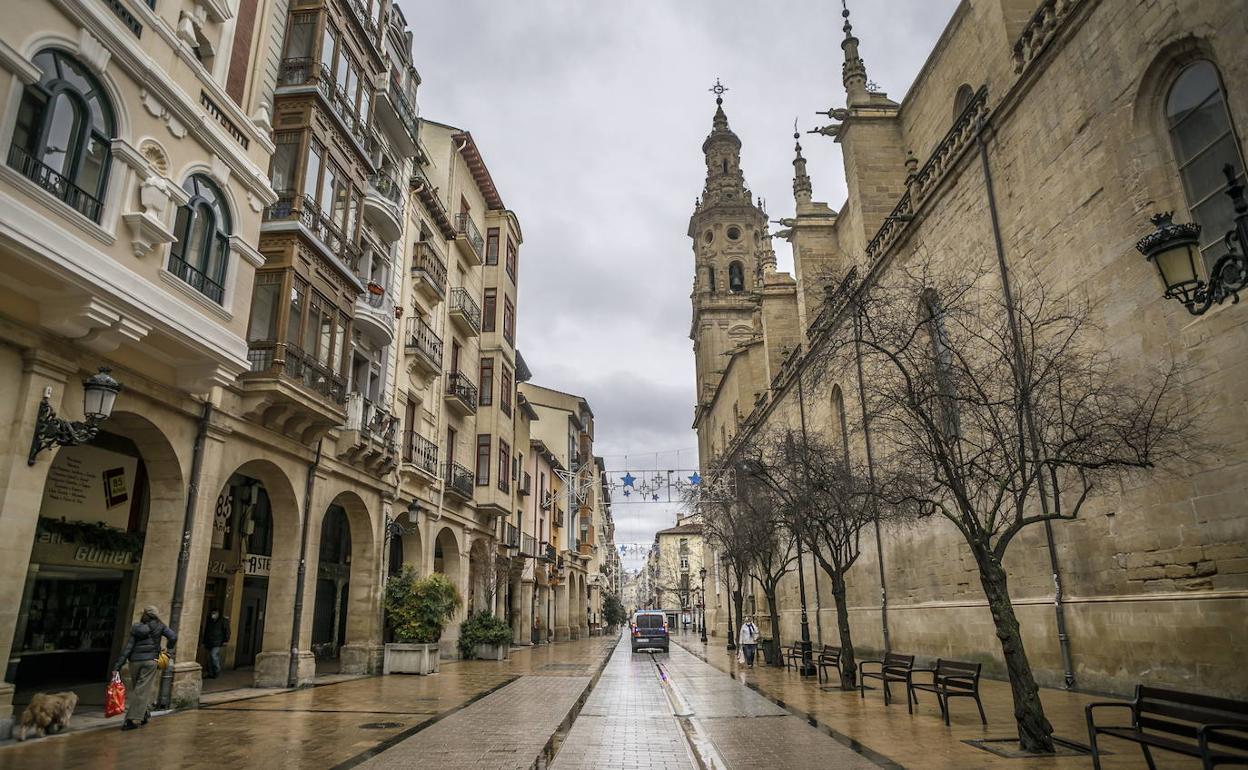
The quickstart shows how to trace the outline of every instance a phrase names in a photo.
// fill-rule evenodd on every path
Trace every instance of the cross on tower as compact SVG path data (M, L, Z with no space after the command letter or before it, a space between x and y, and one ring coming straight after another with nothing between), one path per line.
M722 85L719 78L717 78L715 85L707 90L717 95L716 96L716 104L722 104L722 94L730 89Z

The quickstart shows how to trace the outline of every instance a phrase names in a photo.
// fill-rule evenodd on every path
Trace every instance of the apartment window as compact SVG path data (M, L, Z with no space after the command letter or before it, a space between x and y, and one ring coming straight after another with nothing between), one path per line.
M188 178L182 187L190 196L189 202L178 208L174 230L175 240L171 247L168 268L170 272L219 305L223 302L225 276L228 263L231 218L223 196L217 186L206 177L197 174Z
M322 70L321 77L325 79L332 77L336 44L336 34L334 29L327 24L322 38L321 57L321 62Z
M508 237L506 247L506 271L514 286L516 282L517 256L517 248L515 243Z
M480 367L479 396L479 406L487 406L492 404L492 400L494 369L494 362L492 357L481 358Z
M115 135L113 112L103 89L87 68L67 54L52 49L35 54L33 62L41 73L39 82L26 86L23 92L8 158L9 165L43 189L95 222L100 221L103 197L107 184L111 153L111 141Z
M508 343L514 345L515 331L515 311L514 306L509 297L504 296L503 326L503 335Z
M506 492L510 490L509 479L510 481L510 465L511 461L509 445L500 438L498 452L498 481L500 490Z
M248 332L248 342L271 342L276 340L280 308L279 302L284 271L262 271L256 273L252 298L252 307Z
M317 202L318 184L324 157L324 147L319 141L312 139L309 146L308 159L304 175L303 186L304 196Z
M1209 269L1222 250L1209 248L1220 242L1233 227L1234 213L1232 201L1225 193L1228 185L1221 169L1228 163L1239 172L1238 182L1242 185L1245 168L1228 109L1220 75L1211 61L1199 60L1189 65L1180 73L1171 87L1166 104L1166 118L1175 157L1192 220L1201 225L1200 249L1207 256Z
M309 65L312 64L319 12L292 12L291 19L285 42L286 47L283 66L279 82L283 84L297 85L307 82L313 74Z
M457 433L455 429L448 427L447 431L446 454L448 464L454 462L456 457L457 437Z
M510 369L505 364L502 368L500 384L500 408L509 418L512 414L512 381L513 377Z
M479 434L477 438L476 465L476 486L488 486L490 473L491 436L488 434Z
M288 131L275 133L274 138L275 147L270 164L270 178L273 189L280 195L288 195L295 189L298 167L298 160L302 136L302 132Z
M487 332L492 332L496 330L497 305L497 288L487 288L483 290L482 315L482 331Z
M487 265L497 265L499 253L499 241L500 233L499 228L490 228L487 230L486 251L486 257L485 261Z
M288 343L296 348L300 348L302 321L308 289L308 285L306 281L296 275L292 281L292 285L288 310L287 337Z

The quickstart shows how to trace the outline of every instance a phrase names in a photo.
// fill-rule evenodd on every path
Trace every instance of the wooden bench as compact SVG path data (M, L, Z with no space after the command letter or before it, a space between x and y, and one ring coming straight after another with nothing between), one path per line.
M802 652L800 640L793 642L791 645L783 647L782 656L786 670L791 666L800 670L801 666Z
M863 661L859 667L859 682L860 696L865 698L865 682L868 678L880 680L883 686L885 705L889 704L891 700L889 685L894 682L905 684L909 682L910 672L913 668L915 656L892 653L888 653L883 660L871 660ZM867 666L872 664L879 666L879 671L868 671Z
M1149 770L1156 770L1150 749L1155 748L1201 759L1203 769L1222 765L1248 765L1248 701L1224 698L1142 685L1137 685L1133 702L1099 702L1086 705L1086 717L1094 770L1101 768L1097 740L1098 735L1106 735L1140 744ZM1103 708L1130 708L1131 725L1103 726L1095 724L1094 711Z
M840 677L840 666L841 648L824 644L818 655L817 662L819 677L825 680L829 679L825 671L828 668L832 668L838 671L838 677Z
M953 697L970 697L974 699L979 711L982 723L986 725L986 718L978 690L982 664L942 659L937 659L933 668L912 668L907 684L908 710L913 714L912 700L914 705L918 705L917 691L931 692L936 695L946 725L950 725L949 699ZM931 673L931 682L915 681L915 674Z

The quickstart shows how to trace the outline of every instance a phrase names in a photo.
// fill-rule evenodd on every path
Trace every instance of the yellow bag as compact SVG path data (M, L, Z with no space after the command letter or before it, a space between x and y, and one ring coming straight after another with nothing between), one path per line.
M170 662L169 654L166 651L162 650L157 659L157 665L159 670L163 670L167 668Z

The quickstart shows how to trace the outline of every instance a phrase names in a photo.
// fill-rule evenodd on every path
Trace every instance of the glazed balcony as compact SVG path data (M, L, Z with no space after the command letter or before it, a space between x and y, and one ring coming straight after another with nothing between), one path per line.
M469 213L461 213L456 216L455 223L456 238L455 242L464 257L471 265L478 266L482 264L484 251L484 239Z
M348 240L336 223L323 214L318 204L309 196L290 191L279 192L279 199L265 210L263 219L262 232L273 232L284 226L299 225L304 235L315 243L334 266L345 275L355 280L360 270L363 251L359 246Z
M373 174L369 178L363 205L363 213L366 220L373 226L384 241L391 244L402 236L405 202L400 187L390 176L383 174Z
M344 424L345 379L292 345L271 341L253 342L248 354L251 369L242 375L241 381L244 392L244 415L247 420L306 443L313 443L330 429Z
M392 297L385 287L376 283L368 282L364 293L358 296L355 303L355 329L375 344L377 348L383 348L393 341L396 331L395 305Z
M443 356L443 341L422 318L414 316L407 320L404 344L409 372L429 377L435 376L441 372Z
M400 154L406 156L413 156L419 153L419 141L417 111L408 99L403 88L393 74L397 71L392 68L391 74L379 73L374 99L374 113L377 118L377 125L384 131Z
M446 388L444 396L447 403L459 416L466 416L476 412L478 404L478 389L463 373L453 372L446 375Z
M442 476L446 485L446 493L455 495L463 500L469 500L473 499L474 483L474 476L469 469L455 462L444 463Z
M482 313L480 307L470 293L462 287L457 287L451 290L448 309L451 320L468 336L480 336L482 322Z
M444 261L428 241L419 241L415 245L412 261L411 274L414 289L432 302L440 302L445 299L447 286L447 269Z
M424 474L427 479L437 480L439 468L438 461L438 447L434 442L415 431L409 430L405 432L402 451L403 463Z

